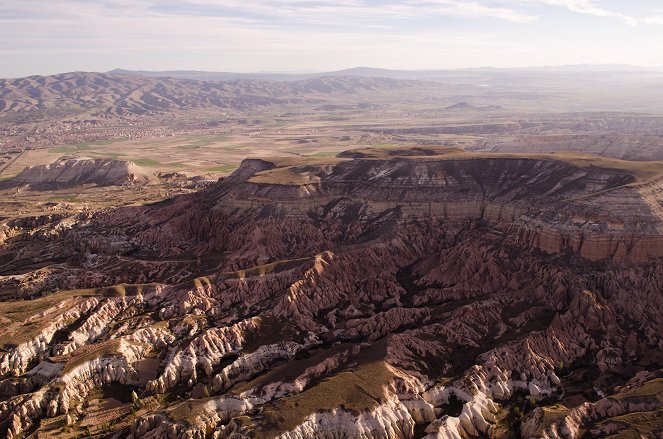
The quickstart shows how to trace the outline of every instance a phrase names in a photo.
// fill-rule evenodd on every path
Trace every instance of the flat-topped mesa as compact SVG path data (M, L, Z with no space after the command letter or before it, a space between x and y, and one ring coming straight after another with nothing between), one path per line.
M255 160L246 160L231 177L241 175L245 179L233 178L233 187L228 194L237 199L267 200L277 202L294 202L309 201L319 203L318 199L349 197L368 202L393 202L401 205L476 201L492 204L518 203L524 206L541 205L583 197L634 182L636 177L626 171L596 167L581 168L560 160L523 158L482 158L454 159L427 157L421 158L364 159L343 160L327 164L309 164L282 166L273 163L271 169L256 171Z
M153 174L130 161L106 159L80 158L75 159L69 158L63 158L53 163L29 167L25 169L12 179L2 184L1 188L7 188L25 186L38 190L57 189L93 184L99 186L116 186L128 184L146 184L156 180Z
M621 260L642 261L663 255L663 209L660 204L661 192L657 180L635 184L638 175L632 170L583 162L577 163L552 156L517 157L463 154L436 155L434 151L417 148L386 156L371 156L360 151L343 153L336 159L324 164L287 162L244 161L233 177L216 188L219 209L238 208L259 211L264 215L283 217L319 217L341 203L361 205L361 215L368 217L396 209L402 219L435 217L450 220L482 220L512 234L515 241L551 252L573 250L592 260L607 258Z

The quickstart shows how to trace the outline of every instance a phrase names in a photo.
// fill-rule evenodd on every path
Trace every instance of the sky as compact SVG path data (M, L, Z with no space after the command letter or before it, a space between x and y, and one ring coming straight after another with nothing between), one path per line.
M663 0L653 0L277 0L0 0L0 77L14 77L75 71L106 71L116 68L139 70L197 70L243 72L284 72L329 71L360 66L399 69L445 69L475 67L517 67L585 64L626 64L644 66L663 66Z

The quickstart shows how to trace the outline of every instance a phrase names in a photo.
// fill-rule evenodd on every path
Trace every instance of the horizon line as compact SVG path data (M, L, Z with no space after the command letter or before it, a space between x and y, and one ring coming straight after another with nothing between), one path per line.
M614 68L638 70L663 71L663 66L649 66L618 63L613 64L599 63L595 64L584 63L580 64L538 65L518 67L496 67L492 66L470 67L436 68L407 69L363 66L357 66L331 70L313 70L299 71L295 70L281 71L249 71L215 70L175 69L160 70L134 69L119 67L106 71L96 70L77 70L65 71L49 74L36 74L24 76L6 77L1 78L7 80L34 77L40 77L53 76L71 73L94 73L111 74L120 72L135 73L185 73L218 74L257 75L309 75L330 74L364 69L369 70L379 70L387 72L402 72L423 73L488 70L503 71L521 71L530 70L582 68L587 69L607 69Z

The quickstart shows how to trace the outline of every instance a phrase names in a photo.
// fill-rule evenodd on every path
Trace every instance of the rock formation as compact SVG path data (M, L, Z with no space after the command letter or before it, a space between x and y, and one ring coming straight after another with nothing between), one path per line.
M20 437L55 427L95 435L161 438L442 438L519 437L578 438L588 431L597 436L620 433L653 437L661 434L663 321L663 239L655 203L661 202L656 179L647 180L627 170L543 157L472 156L440 150L413 149L383 153L355 151L323 164L246 160L234 174L210 188L153 205L124 207L92 214L50 234L36 232L46 219L7 226L4 247L31 249L20 261L42 261L40 271L15 262L3 275L29 278L31 302L3 302L0 421L8 437ZM108 425L82 430L96 401L116 401L124 411Z
M10 180L3 183L3 188L25 186L38 190L67 188L81 185L92 184L99 186L110 186L130 184L145 184L157 180L155 176L132 162L119 160L83 158L71 159L63 158L51 164L32 166L27 168Z

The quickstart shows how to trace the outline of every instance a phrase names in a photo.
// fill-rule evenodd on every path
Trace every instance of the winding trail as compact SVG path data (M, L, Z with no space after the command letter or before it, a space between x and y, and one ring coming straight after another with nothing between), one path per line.
M7 169L20 158L24 154L26 150L24 148L20 153L6 163L5 162L4 166L0 167L0 177L2 177L3 172Z

